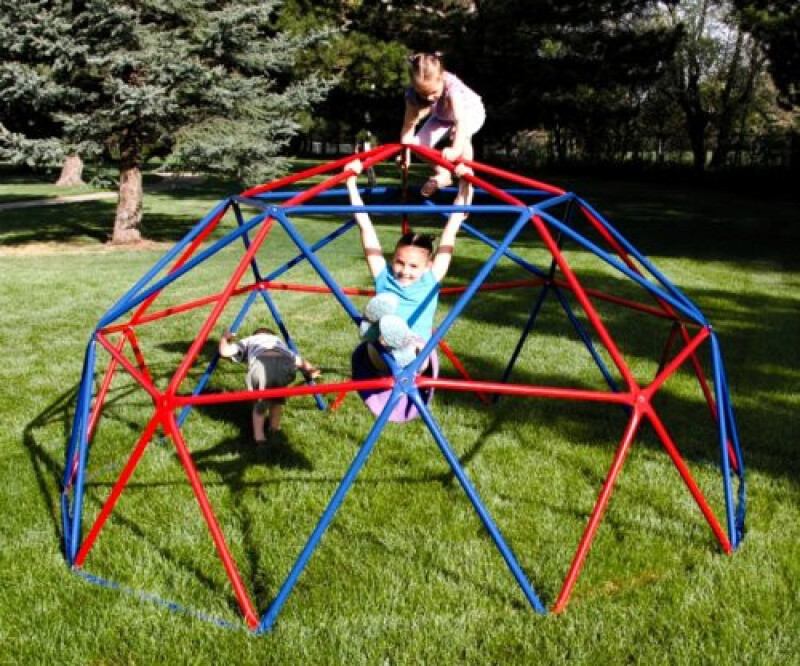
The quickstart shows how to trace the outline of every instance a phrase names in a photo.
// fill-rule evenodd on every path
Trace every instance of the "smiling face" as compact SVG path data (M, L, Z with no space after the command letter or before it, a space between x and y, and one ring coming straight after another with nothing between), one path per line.
M417 281L431 267L431 254L427 249L411 245L403 245L396 248L392 262L392 272L396 280L403 286L407 286Z

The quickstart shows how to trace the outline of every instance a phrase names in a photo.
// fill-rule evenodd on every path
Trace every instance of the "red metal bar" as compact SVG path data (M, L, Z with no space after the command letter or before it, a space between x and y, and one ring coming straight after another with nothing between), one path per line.
M638 386L628 366L613 339L595 310L585 291L572 271L546 226L538 215L534 215L531 220L539 232L542 239L549 249L553 257L570 285L575 296L580 303L593 326L625 381L631 391L636 390Z
M192 242L178 259L167 274L172 274L183 266L191 257L200 245L216 227L221 219L227 212L229 206L226 206L207 224L205 228ZM142 302L134 314L131 319L131 324L135 325L161 293L163 288L152 294Z
M705 376L697 358L696 351L699 344L710 336L708 328L703 328L694 340L690 341L688 331L681 325L681 333L687 346L675 359L681 359L677 366L673 360L676 369L689 356L711 414L713 422L718 425L718 413L713 396L708 389ZM653 394L668 376L672 374L673 371L663 370L648 389L649 395ZM729 438L726 442L729 458L734 471L738 472L738 462L732 442Z
M340 392L332 403L330 407L330 411L336 411L341 405L348 394L347 391Z
M648 400L652 400L654 394L668 377L672 375L688 356L694 365L696 371L702 372L702 368L698 368L698 361L695 353L698 346L710 336L708 328L703 328L693 340L689 341L688 334L683 328L683 334L687 345L665 369L655 378L654 382L642 392L648 396ZM738 463L732 442L728 438L726 444L733 469L738 472ZM713 401L713 397L708 392L704 391L707 403L712 411L712 418L718 425L716 406ZM700 378L701 388L707 388L704 383L705 377Z
M710 412L712 420L715 424L719 425L719 415L715 399L710 389L707 379L697 356L693 353L691 359L692 365ZM738 474L740 467L739 462L732 442L729 438L726 442L729 457L733 470ZM688 334L684 329L682 332L685 340Z
M116 359L112 357L106 370L103 381L94 402L92 411L89 418L87 433L87 441L91 441L93 433L101 411L104 404L105 398L110 388L118 363ZM124 336L120 336L116 349L121 354L126 339Z
M732 549L728 538L719 524L703 494L695 482L662 422L649 404L646 407L646 413L656 432L700 509L726 553L730 553Z
M556 262L608 352L631 391L638 390L638 386L628 366L613 339L595 310L583 287L577 279L542 219L537 215L532 215L531 221ZM528 207L523 202L515 197L477 177L468 174L463 177L495 196L500 200L515 206ZM421 154L431 161L452 170L452 165L442 159L437 151L421 146L412 146L413 150Z
M595 289L588 288L584 288L585 293L594 298L612 303L648 314L657 317L674 321L676 318L659 309L641 303L605 293ZM565 289L572 291L571 286L560 280L553 280L553 284Z
M401 152L401 203L406 205L408 197L408 176L410 157L410 151L406 147ZM401 231L403 235L410 231L410 226L408 220L408 215L406 211L404 211L402 217Z
M513 384L497 382L459 380L446 378L431 378L419 376L415 383L420 388L435 388L458 391L494 393L535 397L580 400L595 402L602 402L614 404L633 405L633 398L631 393L596 391L580 389Z
M326 286L314 285L295 285L291 284L261 281L236 289L232 292L231 297L238 296L259 289L279 290L316 293L331 293L331 289ZM170 316L208 305L220 300L222 292L191 301L181 305L174 306L142 316L137 322L137 325L148 323ZM367 289L346 287L342 289L343 293L350 295L357 295L370 296L374 295L374 289ZM104 333L112 333L129 327L130 323L125 323L106 327L102 329Z
M546 191L552 194L559 195L565 194L566 191L556 186L529 178L482 163L473 161L465 161L465 164L476 170L513 182Z
M498 283L487 283L480 286L477 291L496 291L514 288L520 288L532 286L541 286L546 282L546 278L538 278L530 280L511 281ZM468 286L455 286L451 287L444 287L440 289L440 294L446 295L449 294L457 294L462 293L468 289Z
M348 392L362 390L374 390L389 389L394 386L394 377L388 376L369 380L349 381L325 384L304 385L247 391L232 391L221 393L207 393L195 395L175 395L174 400L176 408L188 405L212 404L284 397L293 397L307 395Z
M339 170L355 159L361 159L364 171L371 166L398 152L401 148L400 144L390 144L377 147L363 153L345 156L336 161L319 165L295 174L291 174L283 178L248 189L241 194L242 197L251 197L289 185L328 172ZM353 174L347 173L345 178ZM324 189L331 186L327 185Z
M632 442L641 422L642 412L639 403L634 408L629 422L614 458L580 542L552 611L557 614L564 609L568 602L573 588L579 575L612 492L614 486L631 446Z
M271 218L266 218L223 291L219 301L214 308L201 329L169 384L167 392L171 396L176 394L178 387L185 377L201 348L207 339L211 329L216 323L221 313L244 273L248 268L253 257L260 247L270 230L272 223ZM344 180L353 174L351 170L345 170L321 183L312 187L284 202L282 206L287 207L294 206L314 197L319 193L328 189L335 184ZM384 159L400 150L400 144L392 144L381 149L377 149L373 155L364 161L364 168Z
M698 333L693 340L689 341L687 345L656 377L652 383L642 391L649 403L653 396L663 384L683 363L690 355L692 355L699 345L708 338L710 334L707 328L703 328Z
M566 191L558 187L513 173L479 162L467 160L462 160L463 163L474 170L502 178L509 181L546 191L552 194L563 195ZM423 146L413 145L408 145L413 151L423 156L427 159L447 168L453 171L454 165L442 159L440 152Z
M162 413L157 410L144 430L120 475L112 488L111 492L83 543L76 557L76 564L79 568L87 557L108 517L112 512L117 501L127 484L141 457L150 441L156 428L161 421Z
M167 308L144 315L138 319L135 325L140 325L158 320L170 316L208 305L218 301L221 297L221 293L217 293L212 295ZM255 283L234 290L230 297L238 296L254 290L259 287L259 283ZM105 333L110 333L129 328L134 324L124 324L112 325L101 330Z
M269 233L274 222L272 218L266 218L259 228L254 240L247 249L217 301L169 383L166 393L170 396L174 396L180 384L183 380L194 362L200 350L208 338L211 330L219 318L242 277L249 268L252 260L262 243Z
M667 340L656 372L656 376L662 371L669 357L669 354L677 336L680 325L678 322L673 322L669 335Z
M153 384L152 376L150 374L143 356L134 331L130 328L126 328L124 332L125 337L129 340L130 344L139 367L143 375Z
M251 629L258 627L259 619L251 600L243 584L237 568L228 547L189 452L175 420L174 415L170 411L166 420L166 427L173 439L178 455L185 470L224 567L233 587L236 597L244 616L246 622ZM170 409L170 405L163 405L164 412Z
M119 352L115 349L102 333L97 333L97 339L109 352L142 386L156 401L160 400L162 396L153 384Z
M440 348L450 361L458 373L467 381L472 381L472 378L466 369L446 342L443 339L438 342ZM488 398L484 393L476 391L476 396L485 404L489 404Z

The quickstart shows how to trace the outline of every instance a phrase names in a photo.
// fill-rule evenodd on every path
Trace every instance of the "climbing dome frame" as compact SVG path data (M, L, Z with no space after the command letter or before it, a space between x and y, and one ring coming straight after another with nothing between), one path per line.
M568 602L629 451L643 423L649 423L725 553L737 548L744 535L745 503L744 466L718 336L699 308L664 276L593 207L574 193L478 162L465 162L473 171L465 176L476 188L476 199L467 207L442 203L454 190L444 190L433 200L410 201L405 169L402 188L373 187L363 191L368 200L363 207L325 201L345 198L339 186L350 174L342 169L357 156L366 170L408 151L424 162L454 169L437 151L414 145L390 144L321 165L224 199L104 313L88 341L66 455L61 494L64 550L69 565L79 572L147 448L156 440L170 440L185 471L247 626L257 634L270 629L323 535L379 439L397 402L405 399L415 407L532 608L540 614L548 612L473 485L421 391L433 389L474 393L486 405L504 395L591 402L624 412L626 422L610 466L552 610L560 613ZM467 285L441 289L457 298L414 363L400 369L386 356L393 374L375 379L314 383L257 391L207 391L218 360L216 354L190 389L190 373L217 324L239 330L255 302L262 300L289 347L314 359L313 350L299 350L272 294L276 291L314 292L334 297L353 324L353 347L361 316L351 297L372 295L370 290L340 286L317 254L353 229L355 212L401 217L404 228L417 215L446 216L455 211L470 213L460 232L486 244L491 254ZM312 395L321 410L335 411L349 393L368 390L385 390L389 396L267 611L260 617L235 563L181 428L195 406L234 403L269 397ZM717 520L653 402L665 383L682 367L695 377L718 435L726 529ZM527 319L501 378L475 379L444 339L450 328L478 292L504 290L526 299ZM85 514L88 459L113 379L122 370L152 404L152 412L101 508L91 520ZM512 382L518 360L548 297L556 300L606 386L600 389ZM632 311L664 323L663 347L654 376L644 379L636 374L599 310L599 305ZM139 330L182 313L207 310L208 314L164 387L154 380ZM160 299L175 283L223 249L240 245L242 255L231 275L217 275L224 288L180 304L161 307ZM616 279L628 283L641 299L590 286L564 256L567 245L592 254ZM262 271L272 228L280 225L296 247L296 255L267 274ZM293 218L312 214L343 218L347 220L321 239L307 242ZM437 349L451 362L455 377L429 377L419 373L422 361ZM514 244L523 229L529 230L549 260L536 266ZM486 281L500 260L518 269L520 279L496 283ZM311 268L320 281L312 285L283 281L294 267L301 264ZM508 221L498 241L477 228L484 216ZM232 210L237 228L211 240L222 218ZM238 297L245 300L235 316L227 320L226 306ZM710 380L697 356L706 348L712 369Z

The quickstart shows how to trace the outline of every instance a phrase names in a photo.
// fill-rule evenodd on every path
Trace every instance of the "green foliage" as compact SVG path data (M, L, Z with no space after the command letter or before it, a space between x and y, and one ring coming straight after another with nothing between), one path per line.
M151 154L172 152L171 165L182 168L198 168L233 176L266 177L280 169L280 162L267 159L276 156L298 128L297 118L325 97L330 83L317 76L296 77L291 69L301 50L329 34L323 30L292 37L276 29L278 2L175 0L171 2L126 3L113 0L89 0L83 3L39 3L37 21L16 26L10 16L4 32L18 34L17 44L7 54L19 54L23 61L8 64L2 79L15 93L11 100L26 100L30 106L45 107L60 129L60 136L86 156L88 151L109 154L124 166L140 166ZM25 62L40 24L51 26L47 39L60 46L38 56L42 64ZM41 89L34 100L28 92L34 87ZM20 71L30 72L28 77L16 76ZM55 17L63 20L49 23Z
M653 21L656 2L629 0L625 2L523 2L518 0L479 4L477 11L469 15L464 43L471 45L459 58L466 80L474 80L490 108L485 131L502 141L522 128L543 127L552 130L577 130L582 138L603 132L616 121L630 117L640 90L652 83L660 73L674 46L675 33Z
M739 11L744 27L752 32L763 45L769 58L769 69L780 92L782 102L789 107L800 106L800 53L797 46L800 41L800 5L794 0L732 0Z

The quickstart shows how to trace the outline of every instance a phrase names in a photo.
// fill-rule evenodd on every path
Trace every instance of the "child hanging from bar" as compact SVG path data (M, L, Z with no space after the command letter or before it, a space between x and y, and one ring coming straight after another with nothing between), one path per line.
M365 307L362 336L368 343L369 358L377 370L388 370L373 343L379 342L390 351L400 367L410 364L431 336L440 286L450 266L457 234L466 215L462 212L454 212L449 215L441 236L438 249L434 255L433 236L411 232L403 234L396 243L391 263L387 263L371 219L367 213L361 212L354 215L361 232L361 241L367 265L374 280L376 294ZM363 169L360 160L354 160L344 168L351 173L346 182L351 205L364 206L357 185L357 176ZM453 205L470 205L473 193L472 185L462 177ZM460 177L472 171L465 165L457 165L455 173Z

